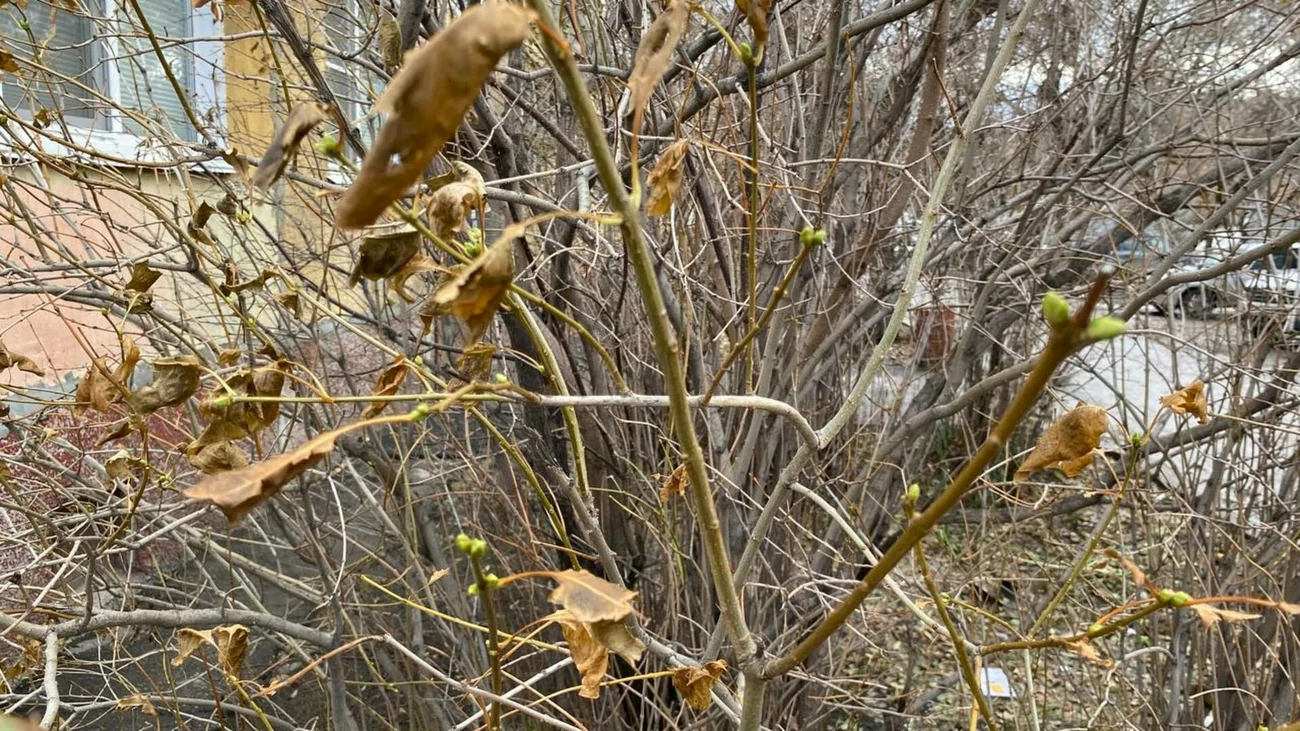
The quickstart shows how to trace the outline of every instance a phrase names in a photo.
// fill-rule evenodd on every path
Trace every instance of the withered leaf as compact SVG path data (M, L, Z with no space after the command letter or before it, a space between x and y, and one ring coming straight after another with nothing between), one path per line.
M631 665L636 665L641 658L646 648L642 642L634 637L628 629L625 620L612 620L591 623L588 628L594 638L606 647L620 656Z
M201 364L196 357L187 355L173 358L159 359L152 362L152 378L149 384L130 394L127 402L137 411L144 414L152 413L160 408L179 405L192 396L200 388Z
M148 261L137 261L132 266L130 279L124 287L125 290L144 293L148 291L161 276L161 274L151 268Z
M1198 379L1184 387L1162 398L1161 404L1171 409L1174 413L1193 416L1202 424L1207 424L1210 420L1204 382Z
M116 369L110 372L105 361L100 358L95 358L87 370L86 374L78 385L75 395L77 403L76 410L81 411L90 408L101 413L109 413L111 406L121 400L128 385L140 356L139 350L132 339L128 337L122 340L123 359Z
M216 210L211 204L206 201L202 201L198 208L192 216L190 223L190 227L199 228L205 227L211 216Z
M209 475L182 492L186 497L211 503L220 509L231 523L237 522L263 502L276 494L289 481L302 474L332 451L336 439L344 432L336 430L322 434L288 452L235 470Z
M258 165L252 181L253 188L265 190L270 188L281 176L294 156L299 145L312 129L324 121L329 110L328 105L320 102L310 102L295 106L290 112L284 123L276 133Z
M7 50L0 50L0 70L13 74L18 73L20 69L15 57Z
M582 678L582 682L579 696L591 699L600 698L600 687L608 667L608 649L594 638L590 632L587 625L577 620L566 612L562 612L555 615L567 643L571 657Z
M409 303L415 301L415 297L406 290L406 283L412 277L421 273L435 271L447 273L448 270L430 258L418 253L410 258L403 267L389 277L389 285L403 300Z
M136 473L138 467L145 467L143 462L122 448L104 462L105 471L108 476L115 479L133 477Z
M395 69L401 66L403 58L403 43L400 26L396 18L388 10L381 9L378 26L379 45L385 65L390 69Z
M1149 580L1144 571L1129 559L1113 549L1108 549L1104 552L1108 557L1120 563L1130 574L1135 584L1141 586L1154 596L1158 590L1156 586Z
M548 600L559 605L571 613L576 620L589 624L607 621L620 622L633 612L631 601L637 593L604 580L584 570L566 570L560 571L537 572L533 575L545 575L557 583Z
M189 628L181 628L177 633L178 651L172 662L172 666L178 666L205 644L217 650L219 664L229 677L238 678L247 652L249 629L241 624L217 626L210 630L197 630Z
M278 270L269 269L260 273L254 278L241 282L234 281L233 276L228 276L230 281L218 285L218 289L223 296L242 292L253 289L262 289L271 278L278 278L283 279L283 275Z
M689 21L690 9L688 0L675 0L667 10L656 18L646 31L639 44L635 55L633 68L628 81L631 108L639 115L667 69L673 53Z
M96 440L96 447L102 447L114 441L124 438L134 432L142 431L143 423L139 416L133 414L120 420Z
M441 238L445 240L460 232L469 213L483 207L486 189L481 173L462 161L453 161L452 166L452 179L433 190L426 206L426 214L434 225L434 231Z
M0 401L0 418L5 418L9 416L11 412L11 408L9 404L3 401Z
M214 474L242 468L249 464L247 456L231 442L219 442L212 444L200 445L196 442L188 446L186 450L186 456L188 463L205 474Z
M378 233L365 237L360 248L360 254L350 277L349 286L354 286L362 278L373 280L389 277L397 273L420 251L420 235L414 228L406 226L397 230Z
M391 396L397 394L410 370L410 363L404 357L400 357L381 371L371 395L380 396ZM388 401L380 400L371 402L362 415L362 419L369 419L381 414L389 405Z
M727 667L725 661L710 661L701 667L683 667L674 671L672 679L673 686L682 694L691 708L697 711L703 711L709 708L712 702L711 691L714 684L721 676Z
M44 376L45 372L36 363L26 356L10 351L4 346L3 341L0 341L0 371L15 367L22 371L30 373L38 376Z
M456 362L456 368L460 375L470 382L487 380L491 372L492 359L496 352L497 348L490 344L478 343L464 349Z
M754 45L756 49L760 48L766 45L769 34L768 17L773 0L736 0L736 6L744 14L754 36Z
M198 439L196 449L225 441L231 441L255 434L274 422L279 413L279 401L235 402L224 406L210 400L200 404L200 411L210 419L209 423ZM250 369L244 369L227 379L226 385L235 395L271 398L279 397L283 389L286 372L290 366L287 362L278 362L274 365Z
M434 156L453 135L501 57L527 40L534 14L522 6L499 1L472 5L415 52L408 54L401 69L384 90L375 108L390 114L352 184L336 205L336 226L341 229L354 229L370 225L394 202L416 183Z
M139 694L135 694L118 700L117 705L118 710L139 709L144 715L153 716L157 716L157 711L154 705L146 696Z
M433 298L435 305L450 305L451 313L465 322L469 330L465 348L476 343L486 329L506 295L514 274L513 260L514 236L509 229L505 235L481 254L477 259L459 272L455 277L438 289Z
M1114 661L1103 658L1092 644L1086 640L1071 642L1066 642L1065 647L1079 656L1088 662L1106 667L1114 667Z
M660 493L661 500L665 502L675 495L685 495L687 479L685 464L679 466L666 478L661 486Z
M1021 463L1014 476L1014 481L1022 481L1038 470L1058 467L1068 477L1076 476L1092 462L1095 449L1099 446L1101 437L1105 432L1108 422L1106 411L1100 407L1080 404L1043 432L1030 455Z
M1195 612L1206 628L1211 628L1220 621L1231 623L1258 619L1261 615L1217 607L1207 604L1190 604L1189 608Z
M658 162L647 178L647 182L651 189L645 205L645 211L647 216L663 216L669 213L682 184L685 156L689 149L689 142L683 139L674 143L664 150Z
M276 300L296 317L301 317L301 304L299 294L295 289L276 296Z

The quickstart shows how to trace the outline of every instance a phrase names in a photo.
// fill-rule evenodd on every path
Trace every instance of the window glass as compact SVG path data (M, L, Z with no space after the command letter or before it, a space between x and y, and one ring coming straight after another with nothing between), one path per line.
M123 107L165 124L182 139L193 140L196 135L182 104L158 56L130 4L122 1L118 6L113 31L119 34L119 55L117 61L119 96ZM177 42L190 36L191 3L187 0L137 0L163 50L163 56L173 75L180 84L187 102L193 108L193 73L194 61L187 44ZM123 118L123 130L139 135L144 133L142 126L133 119Z
M71 11L62 5L53 6L44 0L30 0L25 12L10 2L0 12L0 35L7 50L19 58L36 61L51 73L43 73L21 63L20 74L4 74L2 82L2 98L8 108L30 117L42 109L61 110L67 121L92 119L96 106L92 93L67 80L71 79L90 89L102 89L102 70L96 67L93 21L79 11ZM28 29L21 27L25 18Z

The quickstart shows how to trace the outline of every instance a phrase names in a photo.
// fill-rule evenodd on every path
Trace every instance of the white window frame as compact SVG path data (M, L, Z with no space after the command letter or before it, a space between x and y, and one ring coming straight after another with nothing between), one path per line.
M170 150L142 147L143 137L126 130L121 113L111 112L100 119L107 122L107 127L86 124L86 120L71 118L64 119L72 144L118 159L111 160L89 155L42 136L33 136L25 142L40 147L45 154L100 165L130 165L126 161L154 164L168 164L176 159ZM209 8L190 8L190 36L199 40L190 45L194 59L189 91L195 96L195 106L201 109L215 109L219 129L226 126L224 50L222 23L216 20ZM121 99L121 72L117 63L106 64L106 79L104 96L119 103ZM0 155L12 161L27 157L4 135L0 135ZM235 172L225 160L215 159L190 166L218 173ZM120 43L116 37L111 36L98 40L109 58L120 57ZM124 4L124 0L104 0L106 17L112 17ZM218 136L220 130L211 130L217 144L224 147L226 141ZM6 128L12 133L20 128L11 125Z

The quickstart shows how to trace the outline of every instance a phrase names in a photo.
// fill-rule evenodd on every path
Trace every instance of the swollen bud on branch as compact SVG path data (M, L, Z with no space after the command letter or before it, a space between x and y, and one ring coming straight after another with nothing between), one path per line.
M1166 589L1161 589L1157 594L1157 599L1174 607L1183 607L1192 597L1185 592Z
M807 248L812 248L824 244L827 237L826 231L822 229L815 229L811 227L806 227L801 230L799 237L801 245Z
M1070 316L1070 309L1068 303L1063 296L1054 291L1050 291L1044 295L1042 302L1042 309L1044 320L1054 329L1059 329L1068 323Z
M1126 324L1122 319L1106 316L1092 320L1089 324L1087 330L1087 335L1090 339L1098 341L1111 339L1123 335L1126 329Z
M342 151L339 141L332 135L324 134L316 144L316 150L322 155L333 158L341 157Z

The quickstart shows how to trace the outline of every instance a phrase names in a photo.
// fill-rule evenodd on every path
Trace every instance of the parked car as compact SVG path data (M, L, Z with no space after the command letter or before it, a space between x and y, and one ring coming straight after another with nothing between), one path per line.
M1237 277L1245 294L1243 309L1246 322L1252 334L1259 336L1268 333L1288 334L1300 332L1300 249L1293 248L1286 251L1276 252L1255 262L1251 267L1238 273Z

